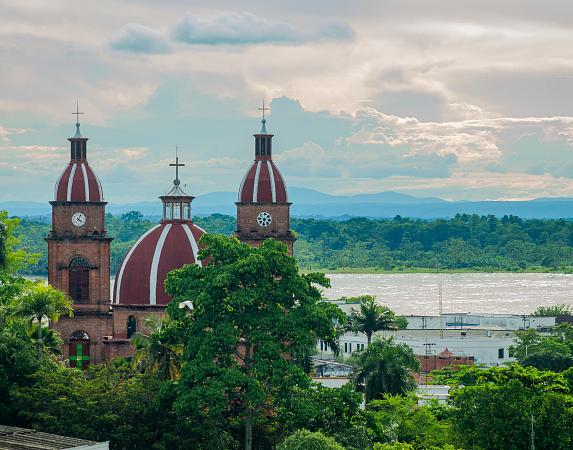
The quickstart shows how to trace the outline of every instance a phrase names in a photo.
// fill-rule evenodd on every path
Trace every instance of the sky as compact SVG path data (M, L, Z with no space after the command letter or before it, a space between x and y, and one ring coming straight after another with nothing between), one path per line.
M289 186L305 187L332 194L347 195L391 190L418 196L436 196L453 200L507 200L573 196L573 3L569 0L395 0L231 1L135 0L90 2L61 0L0 0L0 201L52 201L54 183L69 160L68 139L75 131L73 112L79 100L81 131L88 140L88 160L102 181L106 201L121 203L153 200L170 188L175 147L186 166L180 174L188 194L237 190L254 154L252 134L260 131L260 107L263 99L269 106L267 129L274 134L274 157Z

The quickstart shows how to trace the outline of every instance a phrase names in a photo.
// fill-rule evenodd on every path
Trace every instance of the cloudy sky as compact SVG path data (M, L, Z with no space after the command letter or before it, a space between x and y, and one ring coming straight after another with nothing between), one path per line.
M260 128L259 106L263 99L271 106L267 128L275 134L275 157L289 185L310 188L333 194L349 194L389 190L450 199L514 199L573 196L573 3L569 0L398 0L228 1L138 0L89 2L60 0L0 0L0 200L50 201L54 183L68 160L68 137L74 133L76 99L80 104L83 135L89 137L87 157L102 181L106 200L121 203L154 199L168 189L173 175L168 166L177 144L186 166L181 175L188 192L196 195L213 191L236 190L253 155L252 134Z

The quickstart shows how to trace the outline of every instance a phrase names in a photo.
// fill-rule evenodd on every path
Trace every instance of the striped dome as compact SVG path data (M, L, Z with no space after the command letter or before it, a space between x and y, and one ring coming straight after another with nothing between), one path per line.
M164 291L164 283L168 273L187 264L196 264L201 266L201 262L198 258L198 247L197 242L205 232L189 220L163 220L160 224L146 232L133 246L125 256L118 271L115 282L113 303L118 304L151 305L167 305L171 299Z
M243 179L239 189L238 201L242 203L288 203L288 198L287 189L282 176L275 164L270 158L267 159L257 158L251 166Z
M60 176L55 186L54 197L56 201L69 202L103 202L103 190L100 182L86 160L72 160Z

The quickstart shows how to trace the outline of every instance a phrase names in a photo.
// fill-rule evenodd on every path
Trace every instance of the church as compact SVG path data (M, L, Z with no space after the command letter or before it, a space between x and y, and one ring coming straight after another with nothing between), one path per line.
M163 315L170 300L164 289L164 282L169 272L186 264L202 265L199 255L199 240L206 231L193 223L191 211L193 197L182 190L179 175L179 158L170 166L175 166L175 177L172 188L159 198L164 206L161 222L143 234L125 255L116 275L112 299L110 293L110 247L113 237L108 235L105 226L105 202L102 185L87 160L87 138L82 136L78 119L75 136L70 138L70 161L56 181L52 205L52 228L46 239L48 246L48 283L67 294L73 302L74 317L61 319L53 326L64 340L63 357L70 360L70 366L82 368L108 360L116 356L131 356L134 351L129 340L136 331L145 331L144 322L146 317ZM264 114L261 131L254 135L254 160L240 183L236 205L237 217L235 236L243 242L255 246L272 237L285 243L291 256L296 238L290 228L290 205L285 182L272 157L272 134L267 132Z

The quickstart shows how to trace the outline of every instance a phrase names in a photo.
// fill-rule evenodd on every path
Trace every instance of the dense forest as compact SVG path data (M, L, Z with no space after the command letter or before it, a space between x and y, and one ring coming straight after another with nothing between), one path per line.
M402 271L429 270L522 271L573 271L573 222L565 220L526 220L513 216L498 218L494 216L460 215L450 219L428 221L398 217L392 219L377 219L355 218L344 220L292 218L292 227L298 237L295 247L295 258L303 269L324 270ZM113 238L111 257L112 274L116 272L123 256L140 235L156 223L137 212L131 212L120 216L107 215L107 230ZM47 248L43 238L49 232L50 224L39 220L23 219L17 231L21 238L21 248L40 255L38 262L25 270L29 274L46 274ZM207 217L196 217L195 222L209 232L231 235L235 228L235 217L214 214Z

